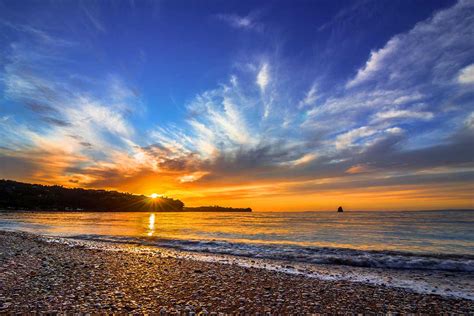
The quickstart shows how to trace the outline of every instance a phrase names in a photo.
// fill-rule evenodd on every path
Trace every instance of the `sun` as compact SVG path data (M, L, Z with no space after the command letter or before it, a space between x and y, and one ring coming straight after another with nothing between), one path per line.
M149 196L153 199L155 199L160 196L156 193L153 193Z

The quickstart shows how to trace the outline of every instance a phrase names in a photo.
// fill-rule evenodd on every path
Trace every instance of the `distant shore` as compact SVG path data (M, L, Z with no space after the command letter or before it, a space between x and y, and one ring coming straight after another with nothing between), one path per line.
M220 212L243 213L249 213L253 211L251 208L230 208L220 207L216 208L212 207L185 207L181 210L151 210L129 211L122 210L118 211L109 210L111 211L103 210L98 211L94 210L71 209L65 210L60 210L56 209L52 210L45 210L41 209L37 210L31 209L0 209L0 212L49 212L80 213L129 213L127 212L138 213L142 212L149 213L172 213L201 212Z
M252 208L237 208L231 207L211 206L200 206L198 207L184 207L182 211L185 212L252 212Z
M0 313L34 312L61 313L153 313L172 314L178 312L215 315L219 312L226 313L268 313L277 314L340 313L386 313L390 312L435 314L448 313L461 313L466 314L474 312L474 301L442 297L437 295L417 294L407 290L343 281L324 281L297 275L293 275L256 268L249 268L228 264L192 260L167 256L165 251L152 253L130 251L125 248L115 251L101 250L50 242L31 234L0 231Z

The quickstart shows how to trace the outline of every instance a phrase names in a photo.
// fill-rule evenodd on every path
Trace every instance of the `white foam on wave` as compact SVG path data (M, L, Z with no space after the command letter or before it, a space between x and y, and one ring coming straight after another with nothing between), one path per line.
M418 254L405 252L383 251L371 251L342 248L314 247L304 247L292 245L271 245L236 243L232 243L224 241L207 241L160 239L133 237L90 235L80 235L69 237L75 239L92 240L116 243L131 243L149 246L165 247L180 250L216 254L222 254L255 258L279 260L317 264L341 265L359 267L402 269L437 270L456 272L474 272L474 256L468 255L424 254Z

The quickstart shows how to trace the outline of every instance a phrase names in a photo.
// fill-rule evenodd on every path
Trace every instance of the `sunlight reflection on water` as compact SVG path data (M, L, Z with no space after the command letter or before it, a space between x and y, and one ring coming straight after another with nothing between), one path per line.
M155 215L153 212L149 217L149 223L148 228L149 230L147 234L148 236L152 236L155 230Z

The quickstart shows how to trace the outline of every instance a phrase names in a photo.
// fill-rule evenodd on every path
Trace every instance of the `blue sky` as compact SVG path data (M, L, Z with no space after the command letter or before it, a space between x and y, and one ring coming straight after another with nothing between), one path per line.
M250 204L261 209L277 196L283 208L290 208L300 196L305 196L293 209L321 209L329 207L348 194L355 208L369 208L376 203L385 203L391 208L420 208L437 206L472 207L473 176L474 6L471 1L63 1L5 1L0 2L0 177L26 181L88 187L101 187L146 194L157 192L178 197L192 204L214 202L227 205Z

